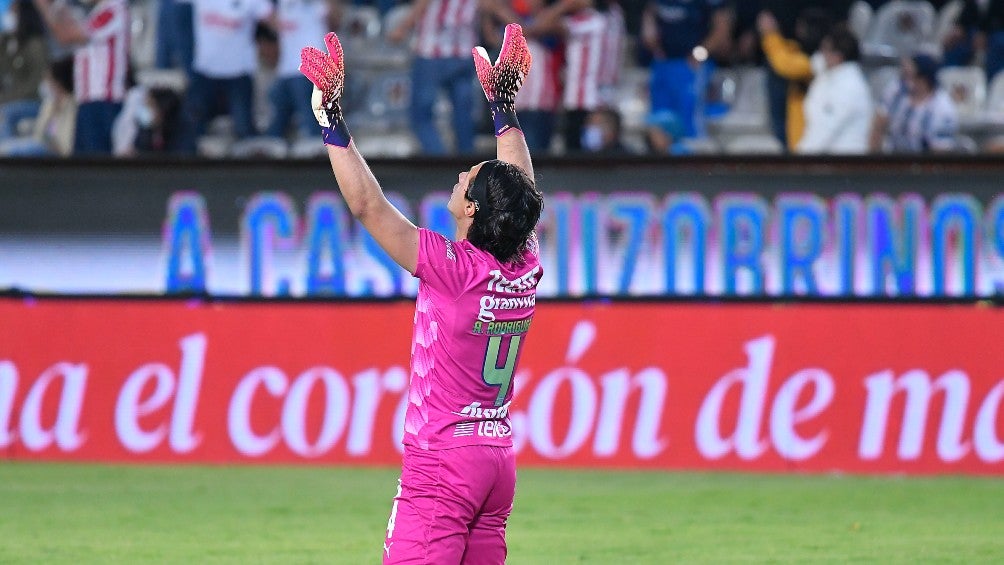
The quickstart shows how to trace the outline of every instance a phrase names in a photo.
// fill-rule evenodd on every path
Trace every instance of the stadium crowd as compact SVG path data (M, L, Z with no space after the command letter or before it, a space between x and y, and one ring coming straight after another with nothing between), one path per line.
M535 62L516 103L528 145L535 154L862 154L942 152L977 153L1004 152L1004 13L1004 0L432 0L347 2L343 0L0 0L0 156L117 156L172 154L211 157L308 157L323 154L309 101L312 86L297 70L301 47L320 44L326 31L336 30L346 47L348 86L343 105L360 151L367 156L443 155L493 151L494 141L477 87L470 49L479 44L498 47L505 22L521 22Z

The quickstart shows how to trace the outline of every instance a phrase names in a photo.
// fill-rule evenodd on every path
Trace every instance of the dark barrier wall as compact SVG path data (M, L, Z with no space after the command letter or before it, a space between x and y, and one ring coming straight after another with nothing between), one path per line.
M546 273L540 289L542 296L622 295L651 296L997 296L1004 285L1004 163L989 159L876 160L767 158L750 160L699 160L537 161L538 183L549 197L539 231ZM348 217L326 162L144 162L0 161L0 287L37 292L89 294L204 292L215 295L368 296L413 295L418 283L392 263ZM393 201L418 224L451 235L453 222L444 206L459 171L469 168L471 161L427 160L423 161L375 161L372 168Z

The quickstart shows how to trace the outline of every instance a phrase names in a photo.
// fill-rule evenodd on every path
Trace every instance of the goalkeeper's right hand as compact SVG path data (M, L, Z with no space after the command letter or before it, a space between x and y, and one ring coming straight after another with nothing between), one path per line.
M301 61L299 69L314 85L311 101L315 116L322 129L324 144L346 148L351 140L340 105L340 101L344 85L344 61L342 48L336 34L330 31L324 38L327 54L311 46L305 47L301 50Z

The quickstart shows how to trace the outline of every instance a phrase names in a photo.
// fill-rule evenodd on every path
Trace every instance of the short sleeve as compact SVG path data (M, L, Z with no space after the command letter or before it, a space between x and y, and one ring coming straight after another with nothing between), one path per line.
M419 245L417 266L414 276L446 296L459 296L467 286L471 272L471 268L467 258L457 244L436 232L423 228L419 228Z
M122 33L127 27L127 8L124 2L116 0L111 2L101 4L88 16L87 27L91 40L103 40L114 35Z

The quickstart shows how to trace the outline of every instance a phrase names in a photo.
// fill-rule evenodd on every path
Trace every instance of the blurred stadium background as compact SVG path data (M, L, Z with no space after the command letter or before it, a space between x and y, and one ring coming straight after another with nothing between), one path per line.
M686 156L645 154L648 69L626 59L619 96L626 155L584 155L565 152L559 137L534 160L547 203L539 230L545 270L532 336L518 373L512 414L521 475L509 536L511 563L932 562L1001 563L1004 438L1004 321L1000 299L1004 282L1004 163L993 152L1004 88L978 65L942 69L960 109L959 150L945 154L790 156L771 133L763 65L722 65L711 82L725 112ZM190 562L376 563L396 481L415 282L391 263L346 213L317 139L235 139L229 118L215 118L196 156L0 158L0 563ZM352 131L389 196L416 223L450 234L447 202L452 179L478 156L421 156L407 125L407 50L382 40L386 19L375 6L351 5L341 15L354 81ZM156 2L131 3L132 58L140 84L184 92L185 73L153 66ZM894 80L899 47L873 30L861 7L857 18L870 81ZM912 8L930 33L905 41L904 51L926 42L936 49L950 8ZM435 113L445 133L449 108L441 103ZM478 151L487 150L493 139L479 135Z
M1004 77L998 74L1001 58L999 44L1004 25L996 0L789 0L741 0L708 2L727 11L727 45L718 52L703 52L707 77L696 95L700 123L695 134L680 133L650 104L651 52L643 37L643 0L617 1L618 46L614 83L601 86L600 97L584 110L613 111L620 119L619 151L635 154L666 154L650 143L650 129L662 127L677 136L674 153L706 155L783 154L787 152L771 114L785 111L771 97L775 73L761 46L756 17L763 9L776 11L784 41L793 41L796 18L805 10L828 13L825 26L845 24L858 40L861 67L867 79L873 104L879 106L900 77L901 59L924 53L938 60L937 78L953 109L952 141L940 150L964 154L997 153L1004 145ZM343 104L359 148L366 157L410 157L423 152L409 124L414 34L398 42L388 38L412 8L410 2L348 2L325 0L327 28L333 26L344 43L350 77ZM134 85L134 99L151 95L146 105L172 123L155 128L158 141L144 138L143 104L127 100L121 117L115 151L121 157L178 152L188 87L191 64L177 61L172 14L175 5L184 6L191 19L190 3L174 0L132 0L128 2L128 85ZM0 85L0 155L38 155L30 141L49 135L39 129L39 100L51 95L54 85L46 83L45 66L71 56L72 50L54 39L38 16L5 17L3 36L7 52ZM258 24L254 36L257 66L253 74L253 115L258 136L239 132L227 112L214 112L197 142L197 155L208 158L310 158L322 153L313 136L293 126L281 135L267 131L277 108L270 89L276 84L280 42L274 24ZM576 152L562 135L570 123L558 102L555 133L541 154L562 155ZM452 143L452 112L446 92L440 93L433 108L435 124L447 143ZM479 121L474 151L490 153L494 145L481 98L476 96L473 114ZM72 148L44 138L42 153L69 154ZM16 0L0 5L10 12L34 10L30 0ZM536 3L511 2L515 14L524 15ZM81 0L62 2L80 13L91 4ZM37 60L28 49L34 39L45 43ZM481 41L491 47L492 31L480 31ZM571 80L567 71L555 71L553 81ZM561 47L546 37L542 41L558 53L559 68ZM889 153L889 147L864 148L860 152ZM487 20L483 29L498 31L499 22ZM4 116L2 106L10 101L19 103ZM29 19L34 22L28 31L16 27ZM819 36L801 48L819 44Z

